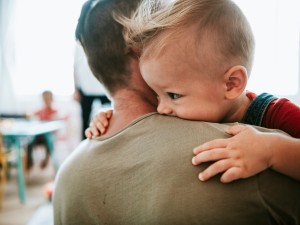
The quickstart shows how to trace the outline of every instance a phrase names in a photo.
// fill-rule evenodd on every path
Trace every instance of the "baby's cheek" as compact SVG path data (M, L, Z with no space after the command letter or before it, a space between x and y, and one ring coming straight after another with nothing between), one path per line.
M176 109L172 112L174 112L174 116L176 116L183 119L193 120L197 120L198 119L194 117L196 117L193 112L191 112L188 110L184 108L179 108L181 109Z

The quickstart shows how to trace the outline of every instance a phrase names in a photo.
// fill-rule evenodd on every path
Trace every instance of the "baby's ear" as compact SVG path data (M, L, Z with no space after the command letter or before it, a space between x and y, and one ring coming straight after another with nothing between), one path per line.
M236 66L231 67L225 74L224 76L226 84L226 90L225 95L226 99L231 100L232 100L238 97L242 94L246 87L248 79L246 67L240 65L236 65Z

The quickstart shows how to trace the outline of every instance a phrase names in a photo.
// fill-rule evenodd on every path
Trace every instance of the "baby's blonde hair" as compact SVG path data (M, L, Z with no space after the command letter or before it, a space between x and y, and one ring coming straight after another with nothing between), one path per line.
M163 50L167 43L171 39L180 38L180 35L190 35L184 32L189 27L196 26L196 30L195 39L197 43L207 34L219 51L219 55L218 59L222 59L222 63L232 63L233 60L246 67L249 74L252 66L252 60L254 52L254 39L251 28L246 18L237 5L230 0L144 0L138 8L131 18L120 17L116 19L125 27L124 35L129 47L143 58L153 57L159 55Z

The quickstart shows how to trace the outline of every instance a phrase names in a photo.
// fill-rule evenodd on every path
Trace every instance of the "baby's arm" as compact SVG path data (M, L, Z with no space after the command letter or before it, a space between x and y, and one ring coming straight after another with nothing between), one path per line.
M105 112L100 112L95 115L91 121L89 126L90 127L85 130L85 136L90 139L93 137L97 137L105 133L107 129L109 124L109 120L111 117L113 113L113 111L111 110L109 110Z
M290 177L300 180L300 139L293 138L279 133L269 133L261 132L250 126L246 125L237 125L227 129L226 132L234 136L227 139L217 139L206 143L195 148L193 153L196 155L192 160L193 165L198 165L201 163L211 161L216 161L205 170L199 174L199 179L203 181L207 180L219 173L224 172L221 177L222 182L227 183L237 179L250 177L268 168L271 168Z

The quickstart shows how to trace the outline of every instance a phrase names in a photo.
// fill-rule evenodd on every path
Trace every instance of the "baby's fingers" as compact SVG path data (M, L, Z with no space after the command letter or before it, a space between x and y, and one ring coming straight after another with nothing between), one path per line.
M198 146L193 149L193 152L195 155L200 153L201 152L217 148L225 148L227 146L227 142L226 139L216 139L211 141L210 141Z
M109 119L112 117L113 111L114 110L108 110L106 113L106 118Z
M90 128L88 128L85 130L85 134L86 138L90 139L94 136L93 135Z
M230 167L230 162L227 160L220 160L209 166L209 167L199 174L199 178L201 181L205 181L220 173L221 173L229 169Z
M216 149L210 150L202 152L201 152L197 155L192 158L192 164L194 165L198 165L204 162L207 162L221 160L227 158L228 158L228 152L223 148L220 148Z
M235 167L231 167L233 168L229 168L221 177L221 182L226 183L228 183L238 179L243 178L242 176L242 172L241 168Z
M100 130L101 134L104 134L106 130L107 126L108 125L104 126L102 122L98 121L96 122L94 122L93 131L98 132L98 134Z
M102 134L102 132L94 122L91 122L90 125L91 126L87 129L90 129L90 131L94 137L100 136L100 131ZM103 132L105 129L106 128L102 128Z
M249 129L249 126L243 125L238 124L240 125L235 125L227 128L226 127L225 132L231 135L236 135L241 132L247 129Z
M108 126L109 122L109 118L111 117L108 117L112 115L110 114L105 113L107 112L101 112L93 119L93 123L95 123L96 127L99 128L100 131L102 130L100 128L104 128Z

